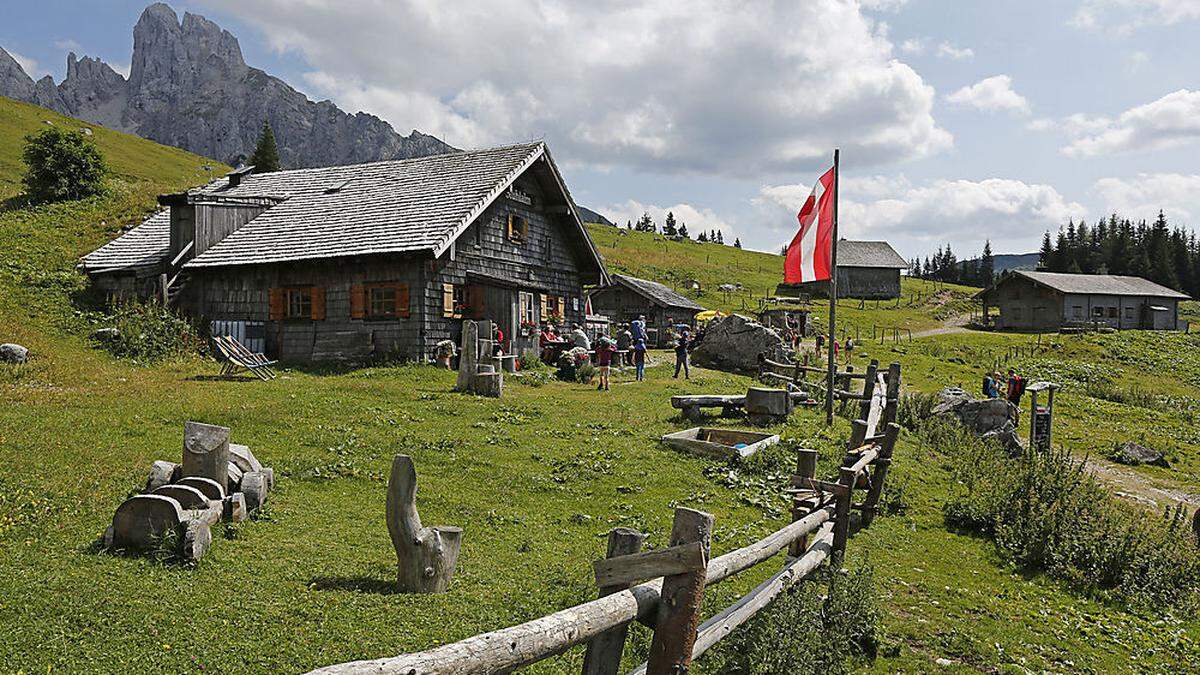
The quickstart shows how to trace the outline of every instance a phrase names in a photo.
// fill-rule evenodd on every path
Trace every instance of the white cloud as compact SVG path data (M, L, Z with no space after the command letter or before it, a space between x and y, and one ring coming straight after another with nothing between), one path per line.
M927 47L927 40L924 38L910 38L905 40L900 44L899 49L902 53L909 55L919 55L924 53Z
M1132 74L1142 70L1150 61L1150 56L1144 51L1136 50L1127 54L1125 58L1125 71Z
M1128 34L1134 29L1153 26L1166 26L1200 18L1200 3L1196 0L1083 0L1072 17L1070 24L1080 28L1101 31L1114 31L1120 34Z
M298 52L312 67L304 81L316 92L348 108L376 113L403 131L415 127L463 148L546 137L560 158L599 167L610 165L657 171L748 176L816 168L837 144L864 166L925 157L951 148L953 138L931 115L935 92L912 68L897 59L883 23L864 15L864 5L852 0L824 0L745 7L716 0L633 0L616 4L572 0L548 4L519 1L431 3L419 0L371 4L370 11L347 11L346 3L330 0L241 2L236 0L200 0L259 28L273 50ZM869 9L895 9L897 2L875 1Z
M1173 222L1183 222L1195 227L1200 216L1200 175L1169 173L1142 173L1133 178L1105 177L1095 182L1093 190L1102 209L1101 213L1117 213L1135 220L1142 219L1153 220L1161 208Z
M1050 118L1038 118L1029 121L1026 125L1026 129L1039 132L1050 131L1054 129L1059 123Z
M65 38L54 41L54 46L62 50L80 53L84 52L82 45L74 39L66 38Z
M610 205L597 210L620 227L624 227L627 221L637 222L644 213L648 213L661 229L668 211L673 213L677 223L686 224L690 236L694 238L702 231L720 230L725 240L731 244L734 238L739 235L736 229L729 221L710 209L695 206L685 203L679 203L672 206L662 206L644 203L636 200L629 200L623 203Z
M946 96L945 99L950 103L986 111L1008 111L1027 115L1030 111L1029 101L1012 88L1012 78L1007 75L997 75L982 80L972 85L966 86Z
M998 178L979 181L939 179L915 186L903 178L872 177L865 179L844 178L839 209L841 234L849 238L887 239L906 257L924 256L940 245L950 243L960 256L980 251L985 240L990 238L994 250L1002 252L1025 252L1035 249L1042 232L1055 228L1070 217L1078 218L1087 214L1084 206L1065 198L1052 186ZM776 225L776 237L782 242L794 228L794 214L809 193L809 187L801 185L763 186L755 202L763 219Z
M965 47L961 48L948 42L943 42L938 46L937 53L938 57L943 58L948 58L954 60L968 60L974 57L973 49Z
M863 8L868 10L893 12L897 11L907 4L908 0L860 0L860 3Z
M29 76L35 80L39 79L45 75L49 74L49 71L41 66L38 61L32 58L24 56L11 50L5 49L8 53Z
M1064 154L1074 157L1094 157L1136 151L1168 149L1200 141L1200 92L1183 89L1171 93L1153 102L1132 108L1120 114L1117 118L1095 117L1078 114L1066 118L1065 130L1073 139L1063 150Z

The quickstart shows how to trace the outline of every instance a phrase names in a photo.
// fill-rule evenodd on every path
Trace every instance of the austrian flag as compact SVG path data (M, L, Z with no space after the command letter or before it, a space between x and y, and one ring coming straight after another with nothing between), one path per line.
M785 259L785 283L793 284L830 279L834 220L835 169L831 168L818 181L797 216L801 227L787 248Z

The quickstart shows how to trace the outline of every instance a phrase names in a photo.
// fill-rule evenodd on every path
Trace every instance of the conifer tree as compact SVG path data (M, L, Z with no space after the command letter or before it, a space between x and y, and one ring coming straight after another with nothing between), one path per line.
M275 137L268 121L264 120L263 126L256 147L249 160L249 164L255 167L255 173L266 173L280 170L280 161Z
M676 220L672 212L668 210L663 227L663 235L670 237L674 237L678 232L676 225Z
M742 246L740 240L740 238L735 238L734 247L741 250Z

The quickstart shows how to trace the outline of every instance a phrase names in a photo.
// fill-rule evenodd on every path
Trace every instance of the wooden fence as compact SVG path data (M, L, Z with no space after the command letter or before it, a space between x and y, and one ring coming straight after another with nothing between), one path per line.
M855 516L860 527L868 527L876 514L900 427L895 422L901 368L895 363L884 374L874 363L868 373L858 374L864 381L864 392L854 395L862 404L835 481L816 480L817 450L801 450L788 491L793 501L793 523L747 546L709 560L713 516L687 508L677 508L667 549L640 552L645 535L622 527L609 532L607 557L593 564L599 598L530 621L424 651L375 660L348 662L312 671L325 675L357 673L392 673L408 675L457 675L510 672L585 644L583 675L618 674L629 624L636 620L654 629L648 661L631 672L655 675L686 673L697 658L827 561L841 566ZM788 556L782 569L722 611L700 624L699 611L705 588L755 567L786 550Z

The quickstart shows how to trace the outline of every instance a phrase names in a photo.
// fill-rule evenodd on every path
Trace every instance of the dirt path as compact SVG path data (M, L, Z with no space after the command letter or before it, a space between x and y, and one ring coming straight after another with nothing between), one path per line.
M1193 487L1167 481L1153 479L1128 468L1102 460L1089 459L1086 466L1097 478L1113 487L1117 496L1158 509L1183 502L1192 507L1200 507L1200 493Z
M952 317L944 322L943 326L936 328L912 332L913 339L931 336L967 332L966 325L970 321L970 316L965 314Z

